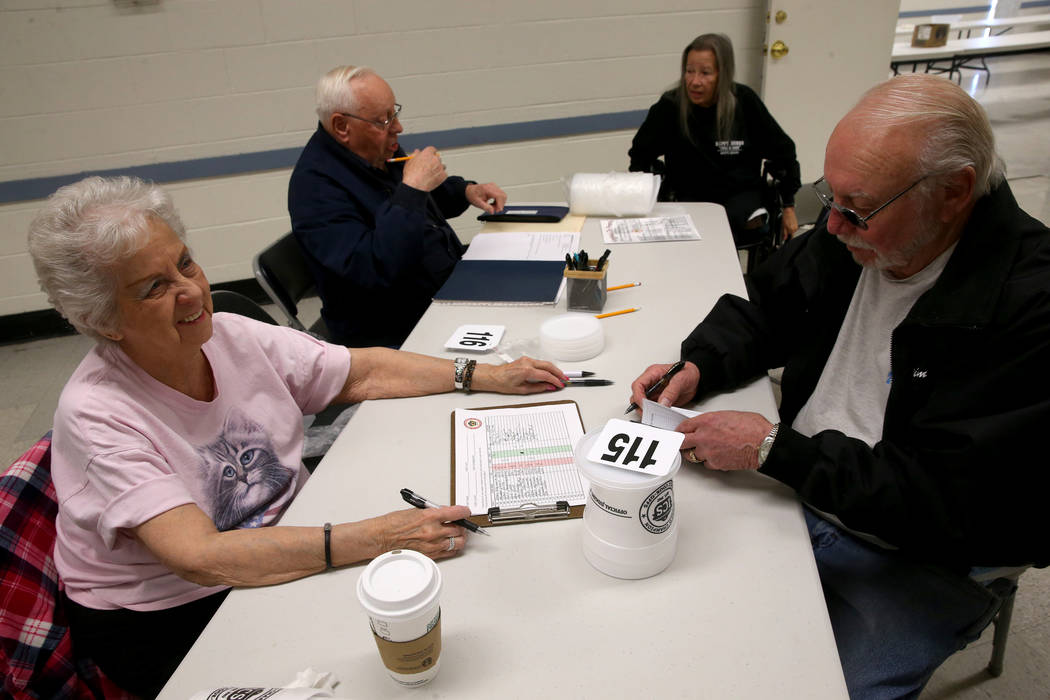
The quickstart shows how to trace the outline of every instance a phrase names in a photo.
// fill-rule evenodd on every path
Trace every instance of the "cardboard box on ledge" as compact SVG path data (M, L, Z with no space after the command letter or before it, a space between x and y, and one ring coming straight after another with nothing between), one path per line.
M912 36L911 45L913 47L932 48L946 45L949 29L949 24L918 24L914 27Z

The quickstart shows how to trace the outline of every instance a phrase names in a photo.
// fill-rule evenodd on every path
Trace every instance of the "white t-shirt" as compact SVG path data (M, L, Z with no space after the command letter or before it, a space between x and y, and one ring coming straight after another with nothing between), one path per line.
M117 346L98 346L85 357L63 390L55 416L52 450L52 473L59 501L55 561L70 599L96 609L160 610L187 603L225 588L200 586L178 577L137 540L125 532L174 507L195 502L222 530L273 525L306 481L307 473L302 465L303 413L315 413L328 405L342 387L349 372L350 355L346 348L323 343L303 333L220 312L213 318L213 337L202 347L214 374L216 396L210 401L198 401L153 379Z

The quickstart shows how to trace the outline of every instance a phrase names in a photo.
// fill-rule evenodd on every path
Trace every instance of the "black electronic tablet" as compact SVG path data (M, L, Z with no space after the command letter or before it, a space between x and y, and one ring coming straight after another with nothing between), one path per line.
M502 210L491 214L481 214L476 218L481 221L490 222L555 223L561 221L568 213L570 209L566 206L528 205L513 205L507 206Z

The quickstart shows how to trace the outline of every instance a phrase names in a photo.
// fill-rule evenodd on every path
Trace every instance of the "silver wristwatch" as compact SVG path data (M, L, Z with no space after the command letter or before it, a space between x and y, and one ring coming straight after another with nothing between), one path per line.
M760 469L767 459L773 446L781 424L774 424L772 428L759 445L758 450L758 465Z
M457 357L454 361L455 374L454 381L456 390L464 390L464 375L469 362L468 358L462 357Z

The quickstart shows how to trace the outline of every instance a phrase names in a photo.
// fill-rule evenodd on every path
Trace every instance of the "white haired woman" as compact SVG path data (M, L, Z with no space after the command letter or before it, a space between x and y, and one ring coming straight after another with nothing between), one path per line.
M91 177L56 191L30 226L29 247L41 284L52 304L81 332L99 341L65 385L54 420L52 471L59 502L55 559L66 593L74 643L117 684L143 697L156 695L232 586L255 586L283 582L371 558L391 549L410 548L436 558L457 554L466 545L464 529L449 523L469 514L465 507L401 510L367 520L315 527L275 526L308 476L300 460L303 441L302 416L334 403L451 391L457 372L451 361L382 348L348 348L330 345L302 333L229 314L213 314L208 281L186 245L184 227L165 191L137 179ZM553 364L523 358L503 366L478 364L472 374L472 389L523 394L561 388L566 377Z
M752 242L765 234L767 217L754 215L763 205L762 160L768 160L770 169L778 177L783 214L780 234L785 240L798 230L793 198L800 186L800 169L793 140L779 126L756 93L745 85L734 82L734 55L731 40L723 34L704 34L693 40L682 52L680 81L653 105L634 138L629 153L631 171L658 172L657 159L664 157L665 180L661 192L661 200L716 202L725 206L734 238L738 246Z

